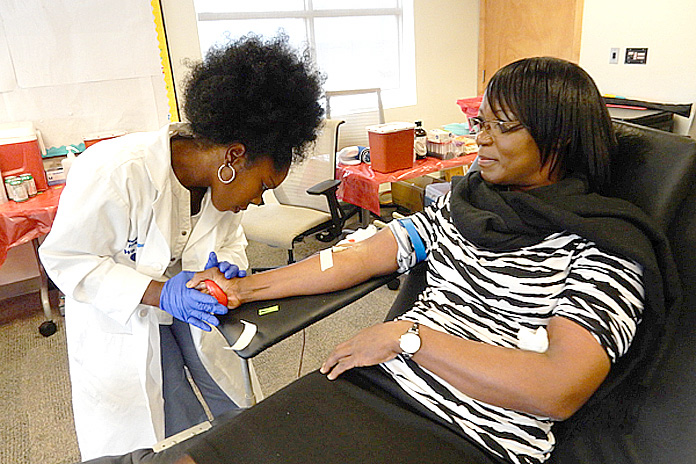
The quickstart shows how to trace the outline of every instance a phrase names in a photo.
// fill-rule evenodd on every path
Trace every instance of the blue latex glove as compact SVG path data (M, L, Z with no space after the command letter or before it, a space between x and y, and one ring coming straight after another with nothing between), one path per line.
M235 277L242 278L246 276L247 274L246 270L241 269L236 265L230 263L226 261L218 262L217 256L214 251L210 253L208 261L205 267L206 270L211 268L216 267L223 273L226 279L230 279Z
M180 320L195 326L205 331L211 331L209 324L213 326L219 326L219 321L213 314L227 314L227 308L219 303L212 295L205 294L195 289L185 287L187 283L195 273L187 271L183 271L165 282L161 292L160 301L160 308Z

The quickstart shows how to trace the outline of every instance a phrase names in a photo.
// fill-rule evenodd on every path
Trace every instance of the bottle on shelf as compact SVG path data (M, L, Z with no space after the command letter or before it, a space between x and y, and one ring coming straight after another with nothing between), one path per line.
M426 157L427 153L427 134L426 130L422 126L422 121L415 121L416 126L414 132L415 141L414 142L414 150L416 159L422 159Z

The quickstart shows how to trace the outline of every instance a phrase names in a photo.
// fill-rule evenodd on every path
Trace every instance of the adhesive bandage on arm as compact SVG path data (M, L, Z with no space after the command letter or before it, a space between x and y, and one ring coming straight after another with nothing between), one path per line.
M327 270L333 267L333 257L332 255L333 251L331 247L327 249L323 250L319 253L320 261L320 267L322 272Z

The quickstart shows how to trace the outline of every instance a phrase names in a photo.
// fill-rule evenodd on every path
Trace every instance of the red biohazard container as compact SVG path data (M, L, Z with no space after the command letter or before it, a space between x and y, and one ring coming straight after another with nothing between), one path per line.
M388 123L370 126L367 127L370 149L370 157L372 169L377 172L386 173L413 167L414 159L414 136L415 124L403 122Z
M0 123L0 170L4 177L13 176L19 176L23 174L32 174L37 190L42 191L48 188L47 180L42 160L38 134L32 122Z

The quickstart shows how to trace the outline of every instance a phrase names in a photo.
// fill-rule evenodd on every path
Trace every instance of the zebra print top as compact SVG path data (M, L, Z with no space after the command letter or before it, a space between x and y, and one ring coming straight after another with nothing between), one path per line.
M641 266L636 262L606 253L578 235L565 232L553 233L537 244L509 252L494 252L477 248L461 235L450 220L449 194L440 198L436 205L411 217L427 251L427 286L412 309L401 317L459 337L509 348L520 348L522 332L545 327L552 316L563 316L586 328L604 348L613 363L626 352L640 322L644 295ZM381 365L408 394L446 423L455 424L464 435L497 456L514 463L540 463L549 458L555 442L551 429L552 419L515 411L482 402L469 397L433 373L419 366L417 372L401 356ZM398 221L392 221L389 226L399 245L398 262L402 273L415 264L415 255L406 231Z

